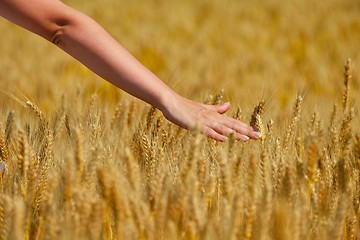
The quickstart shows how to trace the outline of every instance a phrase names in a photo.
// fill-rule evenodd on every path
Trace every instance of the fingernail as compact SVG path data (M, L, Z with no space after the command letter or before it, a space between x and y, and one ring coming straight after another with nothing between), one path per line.
M228 140L228 137L224 136L222 136L222 139L224 142Z
M257 139L260 139L262 137L261 133L254 131L254 134Z
M249 139L249 137L244 135L245 136L242 136L243 141L248 141Z

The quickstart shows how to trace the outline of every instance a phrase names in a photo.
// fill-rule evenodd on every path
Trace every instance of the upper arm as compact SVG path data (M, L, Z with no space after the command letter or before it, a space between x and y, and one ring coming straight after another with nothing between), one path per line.
M51 41L55 32L56 32L59 27L69 24L75 18L73 17L77 15L77 11L67 6L60 1L56 0L0 0L0 16L1 16L16 24L33 32Z

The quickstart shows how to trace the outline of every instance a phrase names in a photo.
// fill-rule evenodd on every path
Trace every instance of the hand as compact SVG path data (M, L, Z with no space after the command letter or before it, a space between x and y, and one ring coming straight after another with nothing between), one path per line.
M196 127L200 127L202 133L218 141L225 142L233 132L235 135L236 139L244 141L251 139L261 139L261 134L253 130L253 128L242 122L233 118L222 115L230 108L230 103L225 103L221 105L208 105L195 102L175 94L174 98L169 101L166 108L163 112L164 117L181 127L191 130L195 129Z

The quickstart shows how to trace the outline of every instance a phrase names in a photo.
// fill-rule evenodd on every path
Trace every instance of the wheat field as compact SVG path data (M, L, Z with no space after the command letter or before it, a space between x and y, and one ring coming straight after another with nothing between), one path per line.
M158 110L130 96L101 79L50 43L2 19L0 23L0 103L0 239L257 239L360 239L360 123L359 112L360 60L360 2L355 0L334 0L322 1L300 0L281 1L269 0L180 0L106 0L102 1L64 0L67 4L86 13L96 20L145 65L180 94L194 100L214 104L230 101L233 105L227 115L249 123L260 131L263 137L260 141L238 142L231 138L226 143L218 143L195 132L188 132L167 121Z

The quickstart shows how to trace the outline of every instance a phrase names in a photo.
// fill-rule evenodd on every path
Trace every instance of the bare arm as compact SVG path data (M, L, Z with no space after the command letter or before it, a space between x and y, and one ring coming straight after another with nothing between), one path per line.
M155 75L139 62L98 24L89 17L57 0L0 0L0 15L16 24L37 34L50 41L82 63L97 74L111 83L161 110L166 118L178 125L187 129L193 129L197 124L201 126L205 134L219 141L224 141L231 132L235 132L238 139L247 140L248 138L259 139L258 134L247 125L234 119L221 115L229 109L230 104L224 104L220 106L213 106L197 103L181 97L173 91Z

